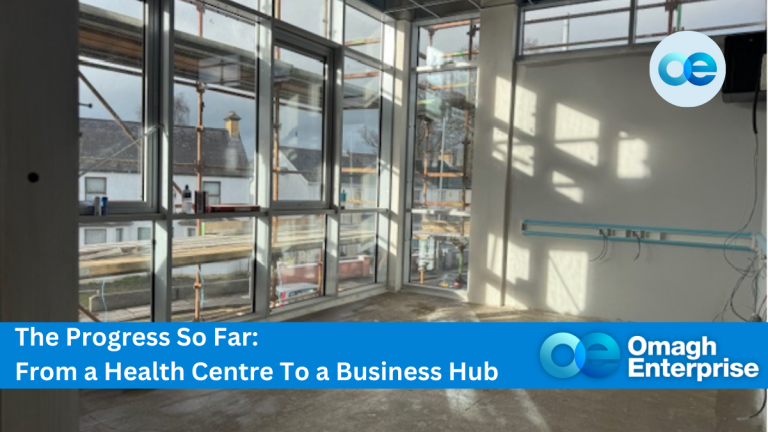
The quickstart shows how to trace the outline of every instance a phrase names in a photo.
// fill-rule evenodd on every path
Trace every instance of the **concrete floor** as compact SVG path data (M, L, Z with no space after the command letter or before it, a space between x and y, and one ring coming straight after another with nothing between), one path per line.
M81 432L135 432L346 431L513 431L520 432L591 431L755 432L765 431L765 415L744 422L736 419L753 413L761 401L762 394L753 391L709 390L146 390L139 391L100 390L81 392ZM582 321L575 318L546 313L467 305L454 300L422 295L401 293L383 295L306 316L300 321L482 321Z

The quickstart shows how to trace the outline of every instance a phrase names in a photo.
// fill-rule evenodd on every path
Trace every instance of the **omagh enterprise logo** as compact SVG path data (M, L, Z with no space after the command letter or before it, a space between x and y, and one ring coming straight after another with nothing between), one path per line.
M655 49L650 62L650 75L652 84L659 95L668 102L674 105L682 107L694 107L699 106L711 100L720 90L724 81L726 72L726 66L723 54L719 46L707 36L696 32L688 31L681 31L664 38Z
M591 333L580 339L569 333L555 333L545 340L540 351L540 361L546 372L557 378L570 378L581 372L592 378L602 378L611 374L617 369L621 355L619 347L616 341L606 334L597 332ZM563 344L573 352L573 359L569 364L559 365L554 361L553 356L555 349Z

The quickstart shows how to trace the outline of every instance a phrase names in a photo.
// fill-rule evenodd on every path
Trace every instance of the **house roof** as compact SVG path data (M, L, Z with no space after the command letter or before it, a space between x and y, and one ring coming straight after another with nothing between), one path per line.
M139 173L140 167L139 146L133 145L130 139L115 121L99 119L80 119L80 168L92 172ZM239 137L231 137L228 131L222 128L206 128L203 134L202 157L204 164L204 175L223 177L250 177L252 172L242 141ZM174 145L173 154L175 175L195 175L194 164L197 158L197 135L195 127L187 126L175 126L174 131ZM141 125L136 122L124 122L128 130L137 138L141 136Z

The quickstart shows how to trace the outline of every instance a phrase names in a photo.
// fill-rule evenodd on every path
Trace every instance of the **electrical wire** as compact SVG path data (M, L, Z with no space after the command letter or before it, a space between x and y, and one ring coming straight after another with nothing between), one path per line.
M719 318L723 322L725 313L730 309L733 314L744 322L749 322L750 320L741 315L734 307L733 302L736 295L744 281L752 272L756 262L760 255L756 252L749 265L741 274L729 297L726 301L722 311L712 320L714 321Z
M599 262L603 260L606 256L608 251L608 238L603 231L604 230L600 230L600 233L603 239L603 243L601 252L598 256L592 259L590 259L590 262Z
M768 390L763 390L763 400L761 406L757 412L749 416L745 417L738 417L737 420L742 421L744 421L752 419L758 416L764 411L766 407L766 403L768 400Z
M759 132L757 124L757 110L760 88L760 80L762 73L762 68L758 68L758 72L757 77L752 109L752 127L755 140L753 159L753 196L751 208L746 222L735 232L729 235L724 242L723 255L727 263L735 270L740 273L744 273L745 269L739 267L730 260L727 253L728 249L727 247L735 242L739 235L743 234L749 226L754 218L756 212L759 193Z
M637 261L639 258L641 254L641 240L637 233L634 231L632 231L633 238L634 237L635 237L637 241L637 253L633 261Z

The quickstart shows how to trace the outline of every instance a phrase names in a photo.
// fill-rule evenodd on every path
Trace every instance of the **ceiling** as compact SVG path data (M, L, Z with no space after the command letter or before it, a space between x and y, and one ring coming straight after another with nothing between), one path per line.
M471 12L476 12L483 7L489 7L504 4L515 3L515 0L363 0L377 9L396 19L414 20L418 19L443 17L448 16Z

